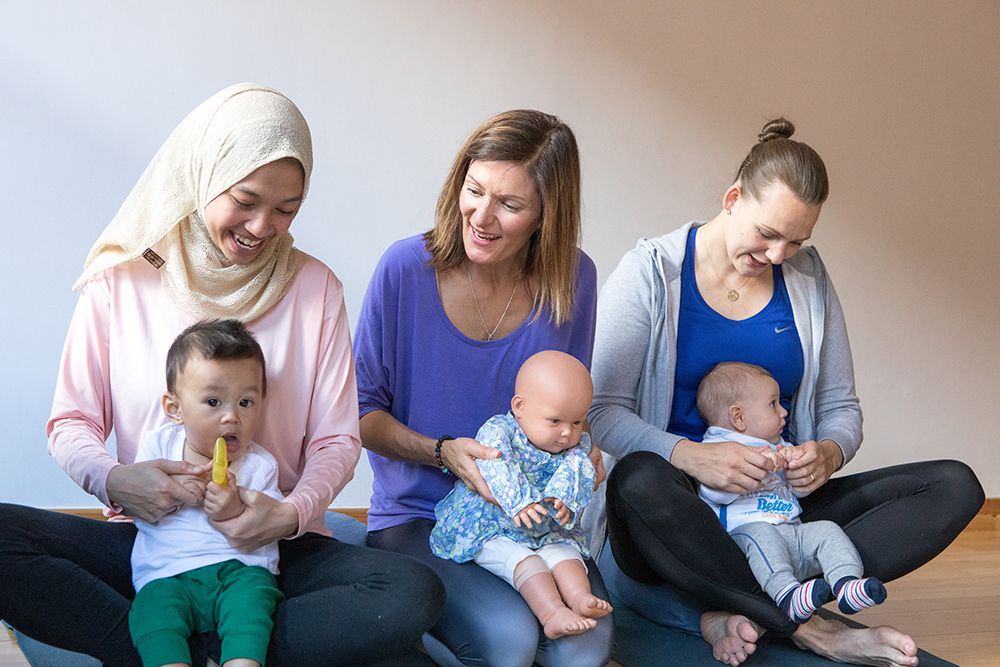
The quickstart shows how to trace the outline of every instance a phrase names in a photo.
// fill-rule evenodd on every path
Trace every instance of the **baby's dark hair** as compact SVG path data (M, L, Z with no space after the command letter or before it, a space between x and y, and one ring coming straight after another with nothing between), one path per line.
M736 403L745 390L748 378L757 375L772 377L766 369L756 365L740 362L723 362L718 364L701 379L697 391L696 404L699 414L708 426L725 426L729 408Z
M252 359L258 362L261 369L262 395L266 395L266 368L264 356L261 348L251 332L240 321L233 319L217 320L202 320L187 328L174 340L167 354L166 377L168 391L174 393L177 378L192 355L197 352L205 359L215 361Z

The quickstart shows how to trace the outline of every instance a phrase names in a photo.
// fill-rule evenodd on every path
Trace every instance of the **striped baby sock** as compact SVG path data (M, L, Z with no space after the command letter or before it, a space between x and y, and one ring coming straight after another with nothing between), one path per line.
M778 604L788 615L791 620L797 623L805 623L817 609L825 603L831 596L831 589L824 579L813 579L803 583L791 586L779 596Z
M854 614L866 608L880 604L886 599L887 593L885 588L881 581L872 577L862 579L849 577L844 577L835 584L836 595L840 611L846 614Z

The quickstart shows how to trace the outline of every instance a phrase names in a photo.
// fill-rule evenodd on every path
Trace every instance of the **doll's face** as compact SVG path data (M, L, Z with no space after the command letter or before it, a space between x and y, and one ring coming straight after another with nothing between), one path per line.
M772 377L755 374L747 378L746 388L737 405L732 417L735 429L750 436L762 439L774 444L779 443L784 429L787 412L780 402L779 386Z
M203 463L213 458L216 438L224 437L227 447L227 457L230 463L240 458L252 441L263 406L263 373L260 363L256 359L210 360L195 352L184 364L177 376L173 392L167 392L163 398L164 411L171 420L184 425L186 437L185 458L193 452L193 463Z
M579 444L591 400L589 391L582 391L578 388L569 386L558 392L543 386L538 387L529 385L512 399L512 412L521 428L532 444L538 449L554 454L559 453Z

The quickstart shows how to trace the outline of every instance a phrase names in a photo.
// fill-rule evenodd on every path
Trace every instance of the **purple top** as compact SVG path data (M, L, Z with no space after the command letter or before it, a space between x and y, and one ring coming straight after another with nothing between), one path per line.
M374 410L383 410L416 432L435 438L445 434L457 437L474 437L481 425L492 416L508 411L517 373L523 361L536 352L551 349L566 351L590 367L596 318L596 268L590 258L580 250L572 321L553 327L546 312L533 322L533 313L510 335L493 341L474 340L461 333L446 317L422 234L395 242L383 255L371 279L363 302L355 338L355 357L361 417ZM421 518L435 519L434 507L452 488L456 478L430 466L387 458L369 451L374 477L368 520L368 530L378 530Z

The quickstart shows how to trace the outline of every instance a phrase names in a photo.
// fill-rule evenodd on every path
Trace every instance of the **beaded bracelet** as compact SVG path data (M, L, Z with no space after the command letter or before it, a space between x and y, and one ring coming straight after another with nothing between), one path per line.
M446 441L455 440L455 438L449 435L442 435L437 439L434 452L435 458L438 466L441 471L446 474L451 474L451 472L445 465L441 456L442 445Z

